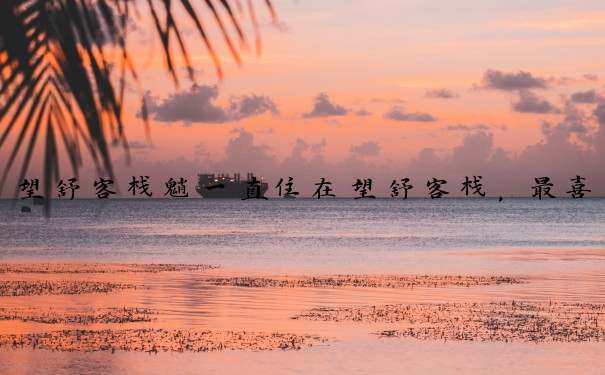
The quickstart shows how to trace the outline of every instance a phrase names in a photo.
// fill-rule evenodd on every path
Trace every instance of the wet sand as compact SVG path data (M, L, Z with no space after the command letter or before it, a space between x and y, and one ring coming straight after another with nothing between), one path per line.
M518 284L524 282L521 278L494 276L488 276L414 275L333 275L335 276L299 277L283 277L279 278L253 277L212 278L207 281L215 285L246 287L272 287L283 288L306 287L314 288L323 287L353 287L376 288L426 288L449 287L453 286L462 287L481 286L507 284Z
M167 352L207 352L225 350L301 350L362 337L397 337L414 340L505 342L555 342L605 341L605 303L528 300L525 290L540 280L527 276L485 275L336 275L300 276L228 276L229 270L207 265L67 263L0 263L0 350L41 350L86 352L97 351L133 351L150 353ZM506 298L494 297L500 291ZM383 301L395 301L399 303L379 303Z
M209 270L221 267L201 264L138 264L116 263L18 263L0 263L0 274L7 273L40 274L57 274L66 273L70 274L93 273L154 273L165 272L188 271Z
M63 310L55 308L14 308L10 309L0 308L0 320L19 320L25 322L29 321L33 322L49 324L73 324L84 325L97 324L120 323L146 322L157 321L158 311L144 308L100 308L95 311L90 312L86 311L78 312L71 309L67 310Z
M179 330L147 329L117 330L105 329L107 330L70 330L56 331L38 334L0 335L0 349L41 349L63 351L106 351L115 352L116 350L154 353L163 352L182 352L186 351L199 352L242 349L251 350L271 350L275 349L294 350L312 346L327 340L319 337L308 335L304 336L284 333L264 333L225 331L201 331Z
M164 287L172 280L186 280L193 276L206 280L206 273L220 267L206 265L156 264L35 263L0 263L0 350L23 350L27 349L78 352L105 351L137 351L150 353L167 352L204 352L222 350L298 350L326 342L328 339L315 335L268 331L258 332L227 330L177 329L178 323L170 321L171 311L140 306L115 306L91 308L91 305L123 302L124 298L116 298L123 292L130 289L143 295L155 292L148 285L157 285L157 275L149 278L149 274L168 273L172 275L158 282ZM161 293L163 298L171 298L169 294ZM95 297L95 293L103 293L103 297ZM42 306L36 305L36 297L41 302Z
M578 303L574 304L551 302L547 303L529 302L512 302L489 303L458 303L369 306L312 309L295 316L292 319L303 319L342 322L347 321L366 323L392 323L395 329L379 331L377 335L391 337L410 337L423 340L498 341L546 342L553 341L571 342L594 341L605 341L605 305L601 304Z
M0 281L0 296L14 296L48 295L75 294L98 293L107 293L136 287L132 284L128 284L107 282L79 281L56 281L42 280L36 281L17 280L13 281Z

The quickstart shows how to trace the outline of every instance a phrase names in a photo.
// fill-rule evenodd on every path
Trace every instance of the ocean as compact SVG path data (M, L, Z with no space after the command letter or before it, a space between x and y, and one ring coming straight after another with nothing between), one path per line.
M418 271L428 273L474 272L503 270L496 262L481 262L475 255L488 253L495 256L518 250L529 256L550 250L564 251L573 249L581 252L605 248L605 198L559 199L506 198L501 202L494 198L399 199L324 199L273 199L267 200L213 199L121 199L53 200L51 219L42 217L42 206L32 206L33 213L21 213L19 208L27 201L0 200L0 260L125 262L146 263L200 263L259 271L331 273L374 273ZM524 271L521 263L509 271Z
M32 213L20 213L24 201L0 200L0 260L4 262L151 263L209 264L220 268L199 272L180 272L104 274L12 274L15 280L118 280L138 287L106 293L0 297L0 313L15 314L27 311L85 313L101 308L137 307L157 310L157 322L145 323L74 325L0 320L0 335L60 330L153 327L165 329L252 332L286 332L327 337L327 343L297 350L223 350L203 353L115 351L73 352L33 349L4 349L0 363L0 373L164 374L168 373L257 374L336 373L427 374L593 374L605 369L604 340L587 342L460 341L376 336L376 331L398 329L400 322L311 321L292 317L310 309L406 305L524 303L549 307L554 304L605 304L605 198L562 199L492 198L396 199L294 199L256 200L222 199L157 199L53 200L50 220L43 217L42 206L32 206ZM392 288L352 287L287 288L222 286L212 284L205 278L246 275L281 276L342 275L488 275L518 277L524 283L465 287Z

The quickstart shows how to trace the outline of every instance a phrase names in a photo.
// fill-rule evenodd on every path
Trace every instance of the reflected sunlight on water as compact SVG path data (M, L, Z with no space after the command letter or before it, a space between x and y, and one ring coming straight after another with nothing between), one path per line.
M0 260L7 262L55 261L211 264L222 268L157 270L157 266L140 273L121 265L90 266L87 272L33 273L0 273L0 282L18 281L40 295L0 296L0 335L65 330L182 330L222 332L280 332L299 336L314 335L329 339L298 351L253 351L241 350L199 353L71 352L10 348L1 349L0 373L26 373L42 367L50 372L87 373L338 373L402 373L512 373L592 373L605 365L602 342L562 343L460 342L377 337L376 331L399 329L397 323L315 321L291 318L310 309L389 305L504 302L605 304L605 199L542 201L509 198L500 204L477 199L417 200L406 201L382 199L364 203L351 200L270 200L266 202L216 201L198 200L113 200L99 206L97 201L58 202L51 221L14 212L7 201L0 201ZM513 276L524 282L482 286L394 287L248 287L216 285L209 279L249 276L272 278L335 275L438 275ZM93 290L107 283L126 285L106 293ZM87 285L89 293L58 294ZM15 284L3 284L11 291ZM113 272L100 273L109 266Z

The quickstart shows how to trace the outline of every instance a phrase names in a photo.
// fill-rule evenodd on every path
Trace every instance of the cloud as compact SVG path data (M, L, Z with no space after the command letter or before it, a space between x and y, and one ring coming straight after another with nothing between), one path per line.
M492 152L493 146L493 134L490 132L480 131L473 134L467 135L463 140L462 145L454 148L452 152L452 163L459 166L476 164L478 160L487 160Z
M260 115L268 111L275 116L279 115L279 112L274 102L268 96L260 96L252 94L253 95L234 98L230 99L229 113L233 119L238 120L248 117Z
M287 33L291 32L291 26L283 21L270 21L266 21L261 23L262 28L263 27L268 27L273 28L280 32L281 33Z
M471 126L466 125L462 124L459 124L455 125L448 125L448 126L444 128L444 130L451 131L466 131L483 130L487 130L491 129L486 125L480 124L475 124Z
M136 141L129 141L128 146L129 144L129 148L134 149L144 149L148 147L149 146L145 143Z
M207 147L203 141L201 141L196 145L195 146L194 155L201 156L207 159L209 158L210 154L207 148Z
M407 112L400 106L393 106L391 110L384 115L384 118L397 121L424 122L431 122L436 121L436 118L429 114L424 112Z
M316 144L312 144L311 147L311 151L315 153L319 153L323 151L324 150L327 143L324 137L322 140L322 141Z
M426 180L428 172L434 177L447 180L446 190L454 196L460 195L464 176L481 175L484 189L488 196L517 196L532 197L535 177L548 176L554 184L553 195L557 197L570 197L567 191L571 190L571 179L578 175L586 178L587 189L593 189L589 196L601 196L605 190L605 168L602 161L605 157L605 102L600 104L591 112L592 116L588 116L569 99L560 110L561 121L551 123L543 121L540 128L543 140L528 145L519 152L508 152L500 148L495 147L494 136L490 131L480 131L469 133L464 137L460 146L454 148L450 156L438 157L434 149L428 148L421 151L416 158L412 159L405 171L411 179L411 183ZM464 125L452 125L451 129L465 130L473 127ZM413 195L421 191L412 191ZM596 129L593 123L599 124Z
M146 143L137 141L129 141L127 146L131 149L145 149L149 147ZM123 144L118 141L116 142L112 142L109 146L116 148L121 148Z
M522 71L515 73L506 73L496 70L488 69L484 74L481 85L482 88L509 91L532 89L538 88L543 89L547 87L548 83L546 79L534 77L531 73Z
M342 124L339 120L335 119L327 119L329 120L324 120L324 124L325 123L332 126L341 127L342 125Z
M584 78L587 80L591 81L595 81L598 80L599 77L597 75L591 74L584 74L583 77Z
M404 104L405 102L404 100L400 99L386 99L378 98L374 98L369 102L374 103L389 103Z
M367 116L371 115L371 113L365 109L362 109L355 112L356 117L357 116Z
M571 95L571 101L578 103L593 104L603 102L605 101L605 97L602 96L593 89L585 92L576 92Z
M222 108L213 104L218 95L218 86L200 86L194 85L189 91L173 94L171 94L159 104L155 101L149 100L151 104L147 104L149 115L153 115L153 119L157 121L168 122L173 122L182 121L185 123L223 123L229 120L226 111ZM152 98L146 94L145 101Z
M464 195L460 190L465 177L482 176L483 192L492 197L516 195L515 196L531 197L535 177L548 176L554 184L553 193L556 197L570 197L566 192L571 190L571 179L578 175L586 178L587 189L593 189L589 196L599 196L605 188L605 180L602 176L604 171L599 155L604 155L602 146L596 141L592 141L592 147L580 144L570 136L578 130L587 129L585 125L576 129L564 121L557 124L543 123L541 128L544 140L527 146L519 153L510 153L494 146L494 137L491 132L481 131L467 135L460 146L454 148L450 156L438 157L434 149L428 148L422 150L410 163L406 170L411 184L420 186L428 178L433 177L449 181L444 187L453 196ZM605 123L605 103L598 113ZM418 190L411 193L426 197L426 190ZM593 139L599 136L599 132L592 133Z
M597 119L600 125L605 125L605 104L601 103L593 110L593 114Z
M599 127L597 132L594 135L589 141L596 149L597 153L597 159L602 167L603 165L602 161L605 159L605 140L605 103L600 103L592 112L593 116L598 120ZM605 175L605 169L602 174L602 176Z
M261 174L268 171L276 166L276 160L274 156L268 155L267 151L271 148L265 144L254 144L254 135L242 127L232 129L231 133L237 134L237 137L230 139L225 148L226 159L215 164L212 166L218 171L238 170L243 169Z
M177 69L177 73L180 80L188 80L192 74L195 78L196 77L202 76L204 74L204 70L200 68L200 69L192 67L188 67L184 66Z
M351 186L357 178L374 180L371 194L380 197L389 197L391 193L389 187L393 179L410 178L409 184L415 186L409 193L409 197L429 197L426 181L434 178L443 179L448 182L443 188L453 196L464 196L463 184L465 177L482 176L482 191L486 193L486 200L503 196L505 200L512 195L531 198L536 177L548 176L554 184L552 192L555 197L570 197L566 192L571 190L571 179L578 175L585 177L586 188L593 190L588 196L602 196L605 191L605 168L602 162L605 157L605 103L600 103L589 116L584 116L582 110L575 107L573 102L569 101L562 110L562 121L542 124L542 140L527 146L516 152L510 152L497 147L497 134L485 129L483 124L451 126L463 130L470 129L475 131L464 132L460 144L452 149L439 149L428 147L422 150L409 163L404 160L390 161L382 157L384 150L376 141L353 143L347 157L339 162L331 158L327 161L321 153L326 146L326 139L320 141L294 137L290 142L291 154L281 162L269 154L270 148L266 145L256 143L252 132L240 127L233 130L224 155L216 162L209 161L200 145L201 152L196 160L175 160L167 162L143 164L134 157L134 165L127 169L120 164L120 181L128 181L134 173L152 176L154 196L165 193L165 183L169 177L189 179L188 188L191 197L196 196L194 189L196 172L253 172L271 185L267 196L278 197L275 185L280 178L294 177L294 190L300 192L300 197L312 197L322 176L331 182L333 190L337 197L359 196ZM597 132L590 126L602 122ZM577 128L574 123L583 120ZM583 127L587 132L579 134ZM492 130L498 125L489 125ZM578 137L583 134L585 141ZM92 190L89 196L94 197Z
M358 145L350 145L350 152L354 155L362 157L374 157L378 155L380 151L381 147L377 142L373 141L368 141Z
M314 103L312 111L307 113L302 113L302 118L312 118L323 117L338 116L342 116L346 115L348 111L343 107L339 105L332 103L329 98L327 94L321 93L313 99Z
M299 156L311 146L307 143L307 142L300 138L297 138L294 145L292 149L292 155L295 156Z
M159 103L159 99L148 91L144 97L148 113L155 121L170 122L182 121L185 126L189 126L193 123L211 123L218 124L233 121L238 121L248 117L259 115L268 112L278 116L279 112L271 98L254 94L231 98L228 108L224 108L213 103L218 96L218 86L194 85L190 90L170 95ZM141 111L136 114L139 118L143 117Z
M570 132L584 134L588 132L588 128L586 124L589 120L582 110L575 106L573 102L569 100L565 102L565 106L563 110L564 117L563 122L570 130Z
M453 98L458 97L458 95L448 89L436 89L434 90L426 91L425 96L431 98L436 98L449 99Z
M539 97L533 93L529 91L520 91L519 96L519 101L512 103L512 107L515 112L524 113L529 113L544 114L551 113L556 114L561 113L560 109L554 106L549 102Z
M561 77L559 78L551 78L551 81L554 81L556 84L561 85L572 85L577 83L578 82L576 79L568 77Z
M541 125L541 130L547 141L553 143L560 142L564 142L569 139L571 133L587 133L587 128L582 124L570 124L560 123L556 125L552 125L551 123L544 121Z

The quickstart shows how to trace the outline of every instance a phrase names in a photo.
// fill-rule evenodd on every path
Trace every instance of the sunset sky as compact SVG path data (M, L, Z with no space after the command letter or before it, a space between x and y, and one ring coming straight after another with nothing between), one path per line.
M163 196L168 178L187 178L190 197L195 197L196 173L254 173L270 183L269 197L276 197L278 178L294 177L294 188L304 196L311 196L322 177L331 182L337 197L356 196L353 186L357 179L373 179L372 194L390 197L390 182L410 177L411 197L428 197L427 181L436 178L449 181L444 187L453 196L459 196L465 176L482 175L483 189L489 196L532 196L535 177L550 176L555 196L567 196L576 175L581 175L591 196L605 196L605 4L601 1L513 1L410 0L406 1L288 1L275 1L276 24L262 1L255 2L262 43L260 56L255 52L254 33L246 13L238 14L247 34L240 67L235 63L205 7L199 7L225 72L221 81L192 23L175 4L196 73L196 83L189 81L177 48L172 56L180 63L178 88L166 70L165 59L145 5L140 7L141 17L133 19L128 41L151 117L151 142L147 142L140 114L140 93L134 83L129 83L125 119L132 160L127 166L121 145L111 149L122 198L130 196L127 185L132 176L149 175L154 197ZM80 175L78 197L93 198L96 173L88 159ZM26 178L41 178L41 158L36 154ZM17 181L15 169L1 194L10 198ZM74 177L68 162L62 162L62 179ZM0 157L4 161L12 148L2 147Z

